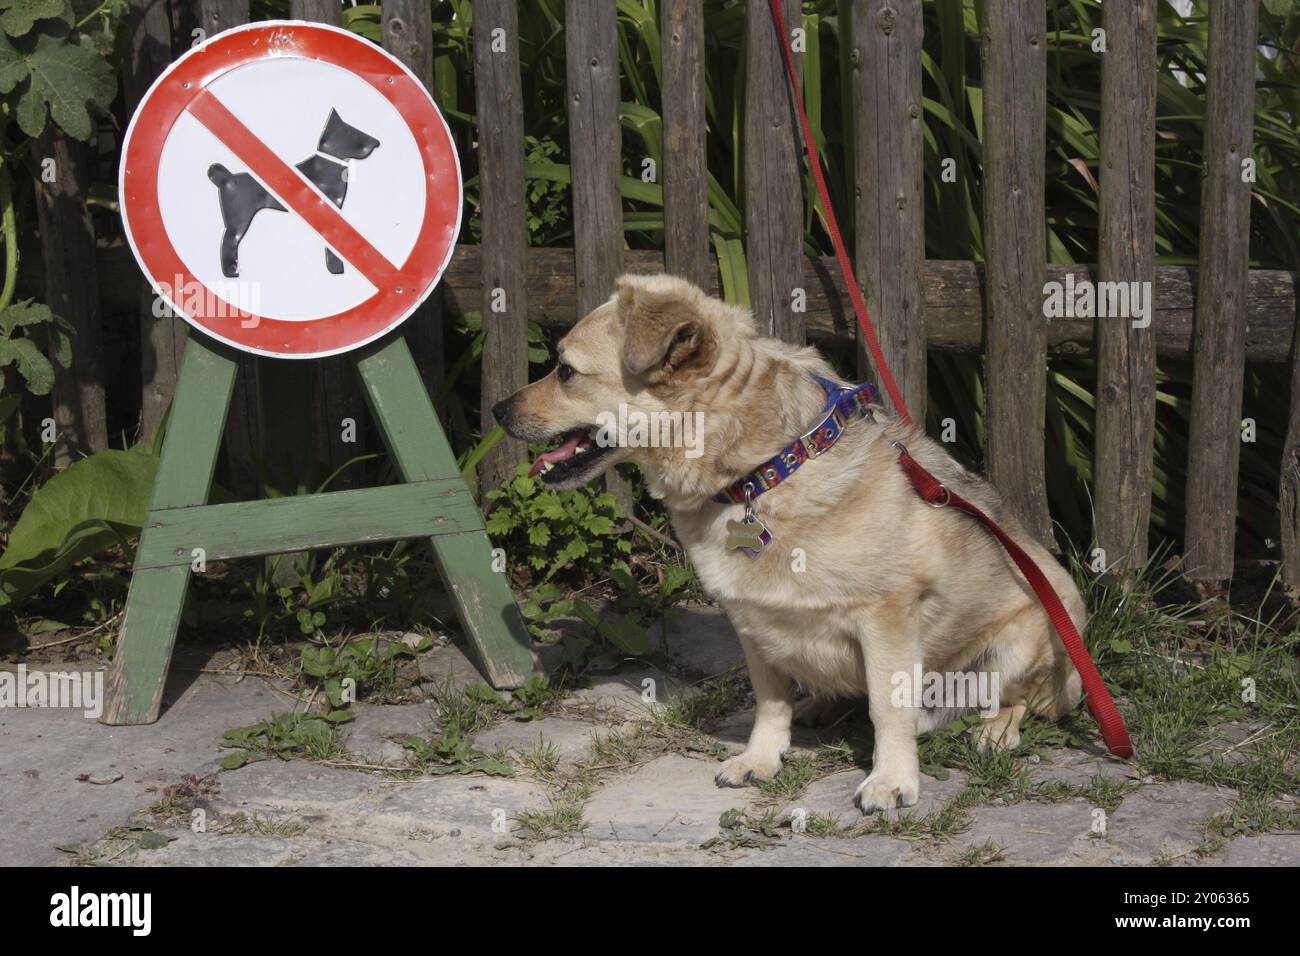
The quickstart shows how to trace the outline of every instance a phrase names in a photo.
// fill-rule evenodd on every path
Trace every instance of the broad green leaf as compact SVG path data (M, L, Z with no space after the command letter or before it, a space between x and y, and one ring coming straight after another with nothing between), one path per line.
M492 535L502 535L507 534L517 526L518 522L514 513L505 508L496 508L488 514L485 523L486 531Z
M0 368L13 364L26 382L30 392L41 395L48 394L54 385L54 369L48 358L44 355L32 340L20 337L6 340L0 340Z
M0 557L0 606L22 599L48 580L70 568L74 563L138 534L142 524L158 461L143 444L129 451L107 450L83 459L53 477L33 495L9 536L7 549Z
M55 317L47 305L27 299L12 303L0 315L0 334L10 337L16 328L36 326L55 321Z
M595 535L606 535L611 534L614 530L614 523L610 518L598 515L590 515L583 519L582 524L583 528L588 532Z
M601 634L621 650L630 655L640 655L648 652L650 645L649 635L636 619L634 615L630 614L622 618L608 617L601 621L599 628Z
M12 37L19 37L28 33L37 20L60 17L64 13L65 0L0 0L0 30Z
M325 647L318 648L310 646L303 649L301 656L301 665L304 673L314 677L326 677L334 670L338 653L333 648Z
M116 95L116 76L106 59L97 52L89 41L71 42L62 36L41 31L34 45L26 43L16 47L6 41L0 45L0 93L11 92L22 79L28 83L19 96L16 112L19 128L30 137L39 137L49 117L72 138L88 141L94 131L88 104L94 103L106 108Z
M160 849L166 846L174 839L156 831L147 831L142 833L137 842L141 849L150 850Z
M250 762L251 754L246 751L237 751L226 756L222 761L220 765L223 770L232 770L240 768Z

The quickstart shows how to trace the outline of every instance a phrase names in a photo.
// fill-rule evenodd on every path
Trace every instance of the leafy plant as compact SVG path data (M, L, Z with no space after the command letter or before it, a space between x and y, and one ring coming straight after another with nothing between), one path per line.
M539 479L528 477L528 465L520 465L515 478L505 483L500 490L488 492L485 498L494 503L486 522L487 532L517 561L541 573L542 580L549 580L561 571L570 569L579 574L603 574L611 568L626 568L626 556L631 553L631 541L617 529L622 514L618 502L608 493L589 487L566 491L549 490Z
M265 633L272 624L288 621L295 622L300 633L308 636L317 632L327 621L324 609L342 597L342 574L337 565L344 553L342 549L336 549L326 559L322 567L317 570L313 556L309 556L294 566L299 586L276 586L274 582L278 561L269 566L259 563L257 573L248 586L254 605L244 611L245 618L257 621L259 635Z
M113 47L115 26L126 11L126 0L108 0L79 15L86 3L68 3L63 0L0 0L0 94L4 116L15 119L22 132L33 139L41 135L50 118L67 134L77 140L88 141L93 133L92 106L106 107L116 95L116 74L106 55Z
M71 362L70 326L45 306L26 300L15 303L19 255L12 165L29 139L40 137L51 120L71 138L87 141L94 131L92 110L110 105L117 92L117 73L107 56L113 47L117 23L126 10L126 0L107 0L89 8L83 0L0 0L0 147L0 235L5 247L3 283L0 287L0 369L13 365L30 393L48 394L54 383L54 369L47 352L64 368ZM0 430L19 405L20 397L0 390ZM11 124L17 126L18 136L10 136Z
M13 365L31 393L41 395L48 394L54 385L54 367L47 349L61 367L68 367L71 361L70 325L52 313L47 306L27 300L9 304L0 297L0 370ZM3 394L3 379L0 377L0 427L18 407L19 396Z
M521 607L524 618L535 637L546 641L552 625L563 624L558 642L562 651L559 668L566 676L582 677L591 672L604 672L618 668L625 657L639 657L651 651L650 628L655 621L665 626L673 621L678 613L675 605L684 599L695 582L694 571L686 564L666 564L649 584L637 581L626 562L619 561L606 570L613 589L602 609L576 594L568 594L553 581L543 581L531 589Z
M464 736L457 724L446 725L437 738L430 740L414 735L408 736L403 743L403 747L410 751L422 772L435 775L483 773L489 776L512 777L515 771L510 764L497 757L475 750Z
M743 808L732 808L722 813L718 820L719 834L701 843L701 849L732 849L751 848L760 849L772 846L783 838L783 830L790 830L790 820L776 808L751 812Z
M20 601L46 582L68 570L73 564L118 544L130 551L130 539L139 535L158 462L157 441L133 446L129 451L106 450L79 461L52 477L33 494L9 536L6 550L0 557L0 607Z
M432 648L432 640L426 636L412 645L400 640L383 642L373 637L351 641L342 648L308 646L301 651L301 666L303 674L318 681L332 707L340 709L363 694L381 694L391 690L397 681L397 662L402 659L410 659ZM355 696L344 694L348 685Z
M273 716L267 720L226 731L223 737L223 747L238 748L221 762L222 769L229 770L236 769L256 759L277 758L283 760L298 758L325 760L336 758L344 754L334 720L309 714L287 713Z

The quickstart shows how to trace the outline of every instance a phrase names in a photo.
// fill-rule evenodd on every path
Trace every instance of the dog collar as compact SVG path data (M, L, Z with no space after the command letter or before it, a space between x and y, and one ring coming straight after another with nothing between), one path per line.
M713 499L720 503L745 503L747 490L750 500L775 487L796 471L803 463L824 453L836 443L852 420L870 415L870 406L878 400L879 392L873 384L847 385L816 377L817 381L827 393L827 403L822 411L820 420L810 429L771 458L715 495Z

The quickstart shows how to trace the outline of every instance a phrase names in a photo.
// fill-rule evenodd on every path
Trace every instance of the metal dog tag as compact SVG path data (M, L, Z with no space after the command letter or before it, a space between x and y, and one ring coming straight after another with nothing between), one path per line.
M742 521L729 520L726 526L728 535L726 548L744 551L750 559L757 559L772 540L772 534L764 524L751 514Z

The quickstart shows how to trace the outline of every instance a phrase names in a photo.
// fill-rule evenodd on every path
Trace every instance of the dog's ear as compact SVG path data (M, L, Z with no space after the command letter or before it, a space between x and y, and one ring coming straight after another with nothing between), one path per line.
M650 379L664 379L682 371L705 368L712 359L715 341L712 330L690 297L679 292L649 289L624 276L616 282L618 314L624 325L622 362L629 371Z
M366 159L380 144L378 140L344 121L332 107L318 144L318 151L338 159Z

